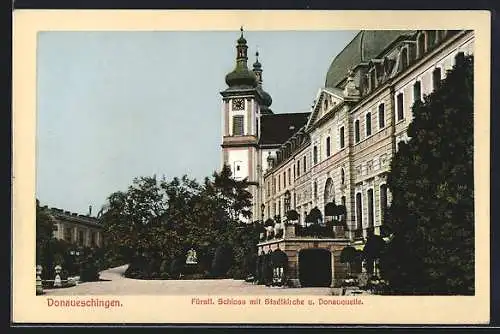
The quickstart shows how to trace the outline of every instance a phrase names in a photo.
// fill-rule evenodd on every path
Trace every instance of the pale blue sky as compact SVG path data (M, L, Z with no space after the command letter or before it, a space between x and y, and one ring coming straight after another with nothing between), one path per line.
M227 87L223 78L235 65L235 44L240 32L237 28L232 32L44 32L38 35L37 74L38 78L37 97L37 196L43 204L85 214L91 204L94 215L104 203L108 195L117 190L125 190L137 176L165 175L167 179L186 174L200 180L220 167L221 113L221 97L219 92ZM264 89L273 97L272 109L276 113L308 111L317 92L324 84L326 73L332 60L355 35L358 31L300 32L262 32L250 31L245 33L249 48L249 68L255 60L255 52L258 47L263 68Z

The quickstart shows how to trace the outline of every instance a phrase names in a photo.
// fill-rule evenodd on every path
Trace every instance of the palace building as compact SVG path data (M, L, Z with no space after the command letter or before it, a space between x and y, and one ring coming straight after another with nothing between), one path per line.
M258 246L260 255L280 248L289 258L290 277L300 279L303 286L306 278L301 277L300 260L309 257L324 258L332 277L326 281L332 284L341 276L344 270L338 259L340 250L347 245L362 245L368 234L384 235L384 213L392 198L385 183L391 159L398 147L398 142L408 140L406 130L412 119L412 104L434 90L452 67L458 54L473 54L475 32L463 30L384 30L360 31L342 51L335 56L326 74L324 87L319 87L310 111L297 113L274 113L271 108L272 98L263 88L263 67L257 57L251 70L248 66L247 42L242 31L236 46L236 66L226 77L227 89L221 92L223 105L222 163L230 165L234 178L249 180L253 197L252 219L266 222L268 229ZM325 232L307 232L312 222L318 222ZM341 224L327 225L333 221L341 220ZM319 272L310 275L323 275Z
M102 226L99 222L98 218L91 216L91 207L89 207L89 211L87 215L75 213L57 208L50 208L44 205L43 209L46 210L55 227L53 234L56 239L60 239L81 247L100 247L103 245L102 234Z

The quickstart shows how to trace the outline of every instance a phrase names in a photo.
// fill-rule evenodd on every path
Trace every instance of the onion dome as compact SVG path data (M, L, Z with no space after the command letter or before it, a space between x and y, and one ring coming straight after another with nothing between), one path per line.
M272 99L270 95L262 88L262 65L259 61L258 56L259 56L259 52L257 50L256 55L256 60L254 64L253 65L253 72L255 73L257 80L257 88L262 98L262 102L261 111L265 113L267 111L268 111L272 103Z
M247 50L248 48L246 39L243 36L243 27L241 27L241 36L237 41L237 45L236 47L237 51L236 66L234 70L226 75L225 79L226 83L229 87L238 87L245 86L253 88L257 86L257 78L254 72L248 69L247 62L248 59L247 54Z

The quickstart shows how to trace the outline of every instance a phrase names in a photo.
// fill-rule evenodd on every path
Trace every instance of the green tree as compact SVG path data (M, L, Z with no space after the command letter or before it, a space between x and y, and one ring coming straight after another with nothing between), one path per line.
M408 129L409 142L399 144L399 149L392 160L387 182L393 198L388 214L388 222L393 235L381 262L382 273L389 281L395 293L406 294L429 294L438 295L461 294L474 294L474 217L473 150L473 57L460 54L456 57L456 64L434 92L426 96L424 102L416 102L412 109L414 118Z
M45 262L46 258L44 253L53 237L53 233L56 227L54 223L53 219L47 209L40 207L40 203L38 199L36 199L36 256L37 264L41 264Z
M250 217L251 194L247 191L248 183L244 180L235 180L231 175L231 171L227 166L219 173L215 173L201 184L185 176L168 181L163 178L160 182L154 177L136 178L126 192L116 192L110 195L107 202L100 215L104 228L104 233L108 255L115 256L130 264L128 273L135 277L160 276L174 259L182 258L190 248L194 248L197 252L199 263L199 270L206 273L210 272L215 251L219 245L226 245L234 256L233 267L239 268L244 265L244 255L248 251L251 238L240 221L242 217Z

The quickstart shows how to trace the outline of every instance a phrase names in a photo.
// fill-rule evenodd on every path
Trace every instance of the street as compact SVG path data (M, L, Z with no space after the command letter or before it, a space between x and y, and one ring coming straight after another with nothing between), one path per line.
M101 281L95 282L85 282L73 287L54 289L44 289L44 295L319 295L328 296L332 294L332 289L323 287L317 288L288 288L268 287L261 285L256 285L239 280L228 279L186 280L146 280L130 279L122 276L128 265L112 268L101 272Z

